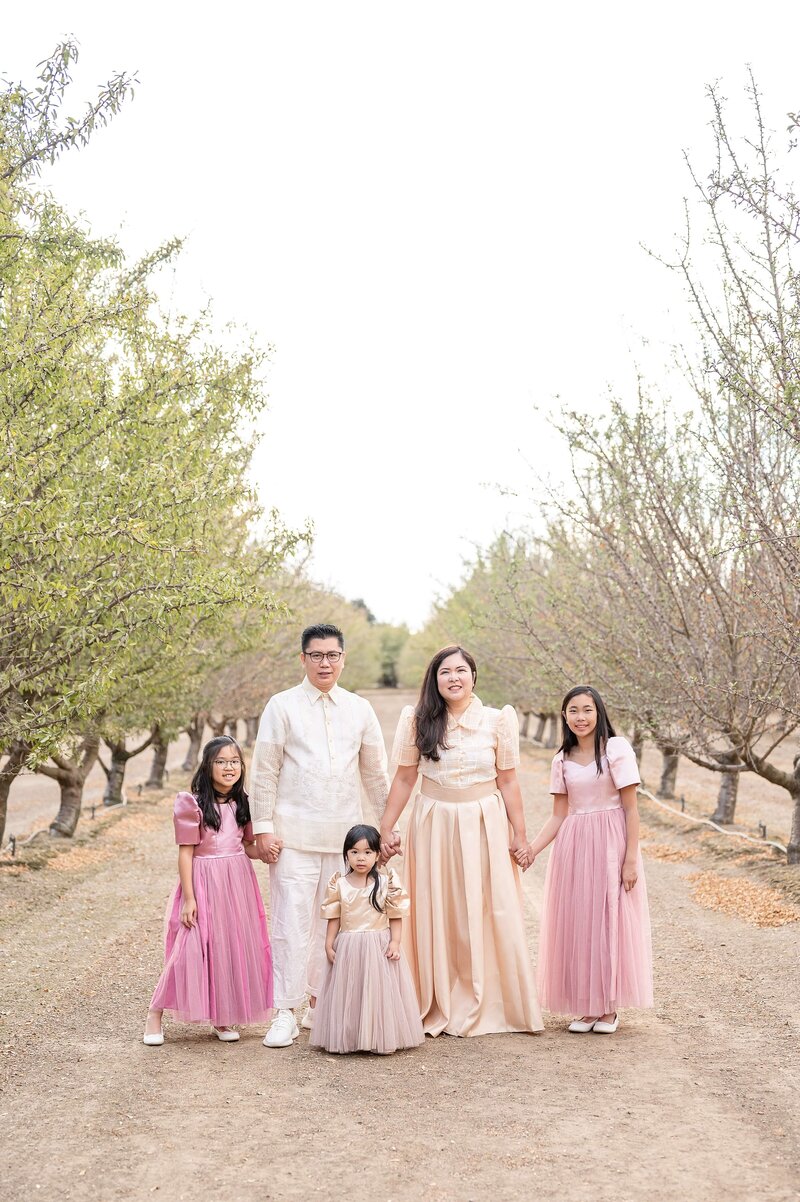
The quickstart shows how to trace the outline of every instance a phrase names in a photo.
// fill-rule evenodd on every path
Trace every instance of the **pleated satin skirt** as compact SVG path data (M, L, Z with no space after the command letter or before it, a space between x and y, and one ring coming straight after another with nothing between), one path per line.
M424 778L410 818L406 842L405 877L411 900L411 917L404 925L404 942L417 992L425 1034L467 1036L506 1032L534 1032L543 1029L525 931L520 870L509 854L509 825L502 797L495 791L482 794L487 785L463 790L443 789Z

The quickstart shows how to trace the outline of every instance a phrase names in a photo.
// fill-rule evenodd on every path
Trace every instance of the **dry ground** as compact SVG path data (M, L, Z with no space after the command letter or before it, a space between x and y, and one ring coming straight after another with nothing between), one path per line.
M221 1202L357 1197L374 1202L557 1199L561 1202L666 1200L776 1202L800 1199L798 1057L800 974L800 885L767 854L691 830L643 802L647 878L654 926L657 1007L652 1013L627 1013L616 1036L569 1036L561 1018L548 1017L543 1035L427 1040L423 1048L386 1058L334 1057L308 1050L305 1034L291 1049L265 1050L259 1029L247 1029L236 1045L221 1045L202 1030L172 1024L163 1048L145 1048L139 1040L147 1002L159 970L163 911L176 868L168 795L102 817L70 848L34 867L0 870L3 984L0 1000L4 1085L0 1114L4 1148L1 1194L6 1202L36 1199L217 1199ZM522 777L532 831L547 814L548 752L525 750ZM543 864L524 876L531 950L536 947ZM390 738L403 696L378 693L373 699Z

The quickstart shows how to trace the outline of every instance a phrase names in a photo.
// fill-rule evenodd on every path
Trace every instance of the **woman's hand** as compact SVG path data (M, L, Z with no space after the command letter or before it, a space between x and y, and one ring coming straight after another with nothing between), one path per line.
M380 857L381 863L385 864L395 855L402 855L400 835L398 831L388 831L382 830L380 834L381 840L381 850Z
M630 863L625 861L622 868L622 883L626 892L630 892L637 883L638 875L637 867L635 862Z
M400 960L400 946L398 942L394 941L390 941L385 954L387 959L394 960Z
M325 950L327 958L330 964L332 965L335 963L336 955L335 949L331 946L326 946Z
M197 907L195 899L193 898L184 898L181 909L180 918L181 923L189 930L196 925L197 919Z
M528 845L525 836L515 836L512 840L509 850L512 857L518 865L524 869L528 867Z

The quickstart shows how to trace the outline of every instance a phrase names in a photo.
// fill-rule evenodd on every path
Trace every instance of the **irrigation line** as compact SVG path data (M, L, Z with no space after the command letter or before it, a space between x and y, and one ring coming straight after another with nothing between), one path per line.
M637 791L642 794L655 804L680 818L693 823L709 826L719 833L731 837L739 838L753 843L760 847L767 846L772 846L786 855L787 851L786 846L775 840L769 840L752 836L741 832L728 830L710 819L698 817L677 809L654 796L649 790L639 786Z
M34 832L24 840L20 840L11 835L8 842L5 847L0 847L0 855L6 855L10 852L12 858L15 858L17 849L26 846L39 836L49 834L49 828L44 828ZM128 804L126 800L124 800L109 806L102 805L102 812L106 813L112 810ZM99 808L97 804L83 806L84 810L88 809L92 811L91 818L94 819L95 815L95 810Z

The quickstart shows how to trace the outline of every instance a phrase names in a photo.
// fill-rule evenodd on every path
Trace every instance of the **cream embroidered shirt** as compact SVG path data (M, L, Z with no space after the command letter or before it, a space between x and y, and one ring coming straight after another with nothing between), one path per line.
M422 774L441 786L452 788L465 788L495 780L497 771L517 768L520 764L518 719L514 708L508 705L499 710L484 705L474 694L471 703L460 716L449 715L445 734L446 748L439 748L439 761L421 758L415 743L414 707L408 706L403 709L393 745L392 762L402 766L418 765Z
M262 715L252 762L249 797L254 834L269 832L281 837L285 846L304 851L340 852L348 829L362 820L361 786L379 821L385 808L389 784L384 743L377 716L368 701L336 685L327 694L319 690L305 678L301 684L271 697Z

